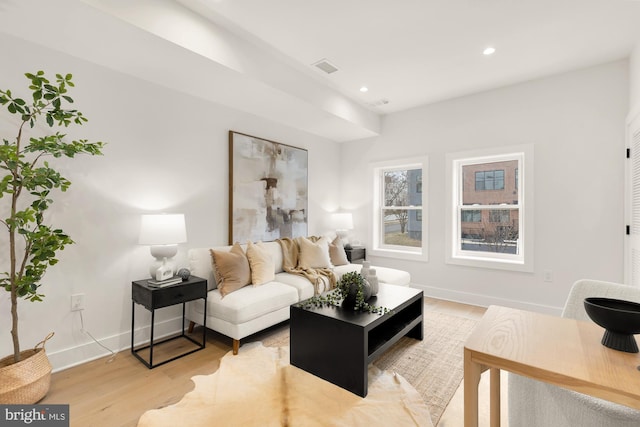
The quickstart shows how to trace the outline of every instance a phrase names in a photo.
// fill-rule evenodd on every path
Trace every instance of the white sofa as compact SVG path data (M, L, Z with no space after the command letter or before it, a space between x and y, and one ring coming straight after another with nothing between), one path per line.
M233 353L237 354L241 339L271 326L289 319L290 305L314 296L314 285L303 276L283 272L283 254L279 242L262 243L269 251L274 261L275 280L259 286L248 285L223 297L218 289L210 250L230 251L231 246L189 249L188 255L191 274L207 279L209 291L207 298L207 327L233 339ZM410 285L410 275L407 271L374 266L380 283L406 286ZM187 303L186 316L191 322L189 327L192 331L194 324L203 324L204 301L200 299ZM338 280L345 272L360 271L362 264L348 264L333 267Z

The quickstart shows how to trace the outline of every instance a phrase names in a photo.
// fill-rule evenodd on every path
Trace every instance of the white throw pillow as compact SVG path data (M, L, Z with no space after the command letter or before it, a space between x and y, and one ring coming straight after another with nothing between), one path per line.
M310 240L304 237L299 237L298 240L299 250L298 267L303 269L324 268L332 268L333 266L330 259L329 252L329 240L324 236L314 243Z

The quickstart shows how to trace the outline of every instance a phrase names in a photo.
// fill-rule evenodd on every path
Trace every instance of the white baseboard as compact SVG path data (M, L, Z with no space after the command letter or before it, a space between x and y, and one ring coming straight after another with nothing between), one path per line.
M414 288L423 290L425 296L440 299L484 307L491 305L498 305L541 313L559 316L562 311L562 307L556 307L509 299L452 290L436 287L417 284L413 284L409 285Z
M76 346L54 352L47 351L47 355L53 368L53 372L57 372L101 358L110 355L110 352L95 342L88 335L82 334L84 342ZM154 342L163 338L180 333L182 325L182 316L174 318L156 322L154 333ZM131 332L127 331L122 333L114 335L108 337L96 338L101 344L116 353L125 350L129 350L131 346ZM137 328L135 332L135 345L138 346L149 342L150 330L150 325L145 327Z

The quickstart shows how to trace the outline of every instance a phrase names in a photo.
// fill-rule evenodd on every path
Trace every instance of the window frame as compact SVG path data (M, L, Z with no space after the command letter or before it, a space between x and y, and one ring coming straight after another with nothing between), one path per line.
M428 184L428 159L425 155L416 157L371 163L370 168L370 175L373 181L372 216L372 245L370 253L373 256L379 256L428 262L428 214L427 210ZM413 247L397 245L384 244L384 220L382 214L383 210L390 208L384 205L384 192L383 177L385 171L402 170L410 170L412 169L422 169L422 181L421 192L415 192L421 196L422 206L400 206L396 208L422 212L421 230L422 234L421 247Z
M476 267L528 272L533 272L534 231L533 208L533 144L492 148L447 154L446 173L446 187L449 199L446 210L446 263ZM493 252L470 251L461 249L461 237L462 211L475 209L508 210L518 210L518 217L519 225L518 254L509 254ZM462 207L462 170L463 166L507 161L518 160L518 203L510 205L472 205ZM506 185L506 175L504 179Z

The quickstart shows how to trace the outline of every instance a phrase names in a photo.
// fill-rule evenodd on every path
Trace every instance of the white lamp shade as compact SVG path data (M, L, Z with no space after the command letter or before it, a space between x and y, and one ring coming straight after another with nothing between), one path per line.
M353 217L351 213L332 213L332 221L335 229L340 230L348 230L353 229Z
M185 220L184 214L150 214L148 215L142 215L139 243L147 245L163 245L183 243L187 242Z

